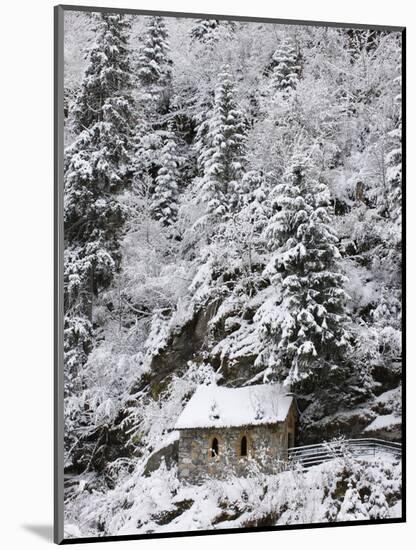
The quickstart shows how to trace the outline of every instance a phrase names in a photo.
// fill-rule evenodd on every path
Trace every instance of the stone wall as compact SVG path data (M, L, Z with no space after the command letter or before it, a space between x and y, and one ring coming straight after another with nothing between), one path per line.
M214 477L225 480L233 474L244 476L248 474L253 465L253 459L263 472L270 473L278 471L282 466L281 461L286 459L288 422L271 425L255 426L240 428L226 428L216 429L210 428L181 430L178 457L178 469L180 480L192 483L200 483L207 477ZM241 440L244 435L247 439L247 456L241 457ZM218 456L212 456L212 444L214 437L218 440Z

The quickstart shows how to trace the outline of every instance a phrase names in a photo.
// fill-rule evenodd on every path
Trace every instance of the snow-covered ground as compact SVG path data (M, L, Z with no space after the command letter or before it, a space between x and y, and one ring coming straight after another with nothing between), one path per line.
M148 477L144 477L139 467L133 475L126 476L116 488L105 493L94 490L90 492L87 483L80 487L79 493L67 506L67 517L66 532L68 537L87 536L182 532L212 529L228 529L261 526L273 526L392 518L401 516L401 462L390 455L382 453L365 459L345 458L333 460L305 471L296 469L270 476L264 475L254 469L251 477L239 478L231 475L227 482L211 479L199 486L181 484L178 480L175 469L167 470L164 465Z

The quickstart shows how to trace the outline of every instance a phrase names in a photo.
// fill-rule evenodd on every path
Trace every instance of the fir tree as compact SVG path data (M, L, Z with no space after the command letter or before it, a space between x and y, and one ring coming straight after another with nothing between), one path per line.
M267 200L269 192L267 181L264 175L254 170L244 173L241 183L240 192L240 207L239 216L247 221L252 227L253 232L263 239L263 233L269 219L269 204Z
M206 43L215 40L215 32L219 25L219 20L197 19L192 27L190 32L190 36L192 40L197 40L201 42Z
M228 67L224 67L218 78L218 82L216 86L213 111L209 121L209 128L206 138L208 145L204 159L203 198L207 203L207 213L216 216L226 216L238 204L238 182L242 175L243 171L244 139L245 129L242 112L238 109L235 97L235 91L233 81Z
M162 222L163 225L168 226L173 224L177 221L178 205L178 195L179 191L178 186L178 167L180 162L174 137L171 131L167 137L165 144L162 150L160 162L161 166L159 170L153 196L151 209L153 217Z
M145 93L160 101L162 95L168 100L166 92L170 85L171 81L171 70L172 63L169 56L170 50L168 43L168 34L163 17L156 16L149 19L145 35L138 59L137 66L137 74L138 80Z
M64 275L64 302L65 314L64 335L65 409L65 439L66 459L70 464L74 459L75 448L80 444L79 433L80 427L86 428L89 424L82 395L85 388L82 372L95 343L93 309L94 298L104 289L109 287L119 267L121 258L119 243L126 215L125 209L119 200L119 196L128 186L131 179L130 150L133 122L133 102L131 96L131 73L128 50L129 20L122 15L102 13L96 17L96 40L89 52L88 63L73 113L73 122L76 140L65 152L64 236L65 240Z
M197 169L200 176L204 175L205 162L207 161L207 156L209 148L209 133L210 121L209 119L212 108L212 104L206 102L201 107L200 112L195 115L194 119L196 126L196 131L194 143L194 148L196 153L197 163Z
M161 165L160 160L166 131L160 128L154 129L153 125L147 117L147 114L143 114L135 128L135 133L133 141L134 154L132 163L134 172L134 180L140 187L140 183L146 179L151 181L151 190L153 192L157 176Z
M266 351L260 358L278 378L296 382L308 377L313 374L318 376L322 372L340 368L344 361L348 343L348 337L346 325L347 318L345 306L347 296L343 288L344 278L338 267L339 252L330 209L330 200L327 186L316 179L305 158L295 155L282 183L276 186L274 197L274 207L276 211L265 231L271 247L275 251L265 271L278 290L278 294L263 306L258 314L261 328L261 335L267 346Z
M74 143L65 151L65 181L64 226L66 245L64 276L65 280L65 306L67 315L78 319L78 327L84 318L85 334L92 332L87 325L92 322L92 312L93 296L98 294L100 290L109 286L120 263L119 240L125 217L125 210L117 197L127 186L131 177L131 170L129 165L131 129L133 123L132 104L130 93L130 75L129 56L127 47L129 22L123 15L101 14L97 16L96 41L90 50L88 64L74 111L74 127L80 133ZM82 347L79 357L80 364L84 363L90 345Z
M168 32L163 18L157 16L149 18L145 34L138 58L136 72L138 86L137 109L136 118L137 122L134 134L134 156L133 163L136 182L139 186L141 181L150 179L153 187L160 168L160 158L167 126L161 122L161 117L169 112L171 95L171 68L170 49L168 43Z
M127 17L115 14L102 13L96 16L96 25L94 29L96 34L96 39L88 54L88 62L81 85L80 90L73 109L74 121L74 130L78 133L90 128L96 123L103 120L104 116L103 107L106 101L117 99L125 99L130 97L130 61L128 51L128 38L130 30L130 21Z
M64 346L65 366L64 373L65 377L64 386L64 390L65 396L71 395L79 389L81 384L81 379L79 375L79 367L86 363L89 354L93 348L94 336L92 323L85 316L77 316L73 315L66 315L64 321Z
M386 156L385 162L386 166L386 178L389 216L394 225L396 239L396 243L401 243L401 221L402 199L402 130L401 107L402 100L401 93L401 75L395 78L395 87L398 92L394 99L395 106L392 123L393 127L388 134L389 146L389 151Z
M299 80L301 69L299 58L299 56L293 43L290 39L284 39L274 53L272 59L273 68L270 78L270 87L273 92L279 91L287 95L291 90L296 88Z
M222 29L225 29L232 32L235 30L235 23L231 21L224 21L204 19L197 19L192 27L190 31L190 36L192 41L198 41L207 45L212 45L219 40L220 35L218 31Z

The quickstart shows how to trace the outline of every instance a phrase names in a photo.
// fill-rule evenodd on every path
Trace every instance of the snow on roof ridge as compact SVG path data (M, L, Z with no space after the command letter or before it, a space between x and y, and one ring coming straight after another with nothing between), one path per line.
M219 427L227 427L266 424L281 422L285 420L293 400L292 396L288 395L283 385L279 384L263 384L231 388L213 383L209 385L201 385L197 387L195 392L177 420L175 429Z

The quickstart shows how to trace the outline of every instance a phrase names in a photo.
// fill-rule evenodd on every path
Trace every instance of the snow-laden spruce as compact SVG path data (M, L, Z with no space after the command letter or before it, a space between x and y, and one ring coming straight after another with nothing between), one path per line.
M287 97L290 93L297 85L299 81L299 76L301 72L301 68L299 55L293 42L290 38L288 39L284 39L274 53L272 59L272 67L270 79L270 87L272 92L281 92L283 97Z
M157 16L147 18L145 31L134 66L136 125L134 132L133 145L134 151L133 160L135 189L139 194L143 194L143 188L150 182L150 193L153 193L156 183L156 179L160 170L166 170L160 159L163 154L166 162L167 151L162 152L168 141L173 139L167 124L160 119L169 113L172 90L172 71L167 29L163 18Z
M260 334L266 348L257 361L267 366L271 374L291 382L297 382L313 374L319 378L326 372L336 369L341 369L348 343L347 319L345 306L347 297L343 287L345 277L340 273L338 239L334 231L328 186L321 181L305 155L295 151L291 159L282 183L278 183L273 191L273 206L275 212L265 230L271 254L264 273L270 278L276 292L257 312Z
M157 176L151 208L152 215L163 224L167 226L175 223L177 219L179 190L179 169L180 159L178 156L174 135L171 131L167 135L165 144L161 152L160 165L161 165Z
M170 49L168 42L168 35L164 19L158 16L154 16L149 18L143 43L140 47L140 51L137 62L137 76L140 82L146 89L151 96L160 94L166 86L170 83L171 77L171 63L169 55Z
M72 115L73 125L79 137L65 150L64 199L64 220L65 242L64 271L65 309L64 344L67 405L65 406L66 418L70 423L65 432L68 447L74 448L73 431L80 428L83 404L80 400L78 409L76 404L84 387L82 370L94 345L93 323L95 314L94 303L100 291L110 286L120 265L120 236L126 217L126 211L119 198L129 185L131 174L131 143L133 120L131 89L131 72L127 42L130 25L126 17L113 14L100 14L95 17L96 40L89 50L88 62Z
M131 174L131 153L130 146L133 122L131 91L131 75L127 42L129 26L123 16L108 14L97 15L96 42L89 51L89 60L82 83L80 93L74 107L73 124L79 135L75 142L65 150L65 183L64 216L66 248L65 269L67 308L92 318L92 300L99 290L109 286L119 263L119 245L120 231L124 223L126 212L118 197L129 185Z
M206 138L207 150L200 153L204 155L204 173L202 185L201 198L206 204L207 213L215 219L226 217L236 206L238 201L239 181L243 174L244 139L245 127L242 112L237 107L233 77L228 66L224 66L218 77L212 114L209 118L209 128Z
M232 21L222 21L214 19L196 19L189 33L192 41L199 41L207 47L213 47L217 42L221 40L221 37L231 37L231 33L235 30L235 23Z

